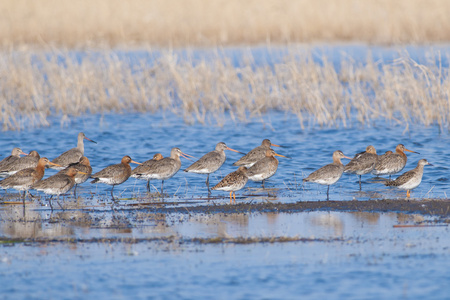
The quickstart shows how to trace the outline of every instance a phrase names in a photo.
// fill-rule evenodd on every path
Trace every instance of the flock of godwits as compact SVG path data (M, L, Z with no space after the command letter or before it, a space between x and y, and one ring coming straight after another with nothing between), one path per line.
M184 153L178 148L172 148L170 157L164 157L159 153L155 154L152 159L141 163L135 162L128 156L123 157L120 164L111 165L93 175L89 160L84 154L84 139L97 143L86 137L84 133L79 133L77 147L67 151L51 161L44 157L40 157L36 151L31 151L28 155L19 148L14 148L11 155L0 162L0 176L7 177L0 182L0 187L4 189L15 189L23 192L23 200L24 206L26 194L31 189L58 196L67 192L74 186L76 194L76 185L83 183L90 178L95 179L90 183L103 183L112 185L111 194L114 201L113 189L115 185L123 183L130 177L147 180L147 191L150 192L150 180L154 179L161 180L161 194L163 194L163 182L177 173L181 166L180 156L188 159L193 156ZM406 149L404 145L400 144L396 147L395 152L389 151L382 155L377 155L374 146L368 146L365 152L359 153L352 158L345 156L342 151L338 150L333 153L333 162L315 171L302 181L307 182L313 182L328 186L327 193L327 201L329 197L329 186L337 182L345 172L359 175L359 187L361 191L361 176L370 173L377 175L391 175L400 172L406 166L407 158L404 152L416 152ZM271 146L281 147L265 139L260 146L256 147L232 165L240 167L235 171L227 175L216 185L211 190L230 191L230 203L236 202L235 192L243 188L249 179L253 181L261 181L264 188L264 181L276 173L278 166L278 161L275 156L290 158L274 152ZM221 142L216 145L215 150L206 154L183 171L202 174L207 174L206 183L209 192L209 174L215 172L222 166L226 159L225 150L229 150L244 154L228 147L225 143ZM417 167L403 174L394 180L387 180L383 182L388 186L394 186L407 191L407 197L411 197L409 192L421 183L424 165L432 165L425 159L420 159ZM43 180L46 167L60 170L58 173ZM345 167L341 161L343 157L351 160ZM139 164L135 169L131 170L130 163Z

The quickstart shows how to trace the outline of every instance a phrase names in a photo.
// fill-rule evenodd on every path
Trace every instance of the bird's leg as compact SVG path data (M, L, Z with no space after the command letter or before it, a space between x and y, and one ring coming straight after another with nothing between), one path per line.
M114 195L113 194L113 190L115 185L112 185L111 194L113 202L114 201L115 201Z
M209 173L207 174L206 185L208 190L208 194L211 194L211 191L209 187Z
M327 193L327 202L329 199L329 190L330 186L328 184Z
M407 198L411 197L410 196L410 190L407 190Z
M362 175L359 175L359 190L361 191L362 190L361 185L361 179Z
M263 179L262 182L262 188L264 189L265 188L264 183L265 183L265 179Z
M230 204L232 204L232 191L230 191Z
M63 206L60 204L59 200L57 200L57 203L60 208L64 211L65 210Z
M23 200L22 198L23 203L24 211L25 209L25 204L26 192L28 191L24 191L23 196Z
M236 204L236 196L234 191L233 196L234 200L234 204Z
M162 180L161 187L161 195L163 195L163 186L164 180Z
M60 204L59 200L59 196L58 194L57 202L58 206L64 211L64 209L62 205Z
M77 198L76 194L77 184L75 184L74 191L74 198L76 199Z
M146 185L147 189L147 192L150 193L150 178L147 182L147 187Z
M52 213L53 211L52 201L51 201L53 196L53 194L49 199L49 204L51 208Z

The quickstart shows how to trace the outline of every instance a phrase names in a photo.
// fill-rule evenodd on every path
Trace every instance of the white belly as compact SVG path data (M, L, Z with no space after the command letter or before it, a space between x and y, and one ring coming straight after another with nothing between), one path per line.
M399 189L407 190L411 190L415 188L420 185L422 178L412 178L412 179L402 185L398 186Z

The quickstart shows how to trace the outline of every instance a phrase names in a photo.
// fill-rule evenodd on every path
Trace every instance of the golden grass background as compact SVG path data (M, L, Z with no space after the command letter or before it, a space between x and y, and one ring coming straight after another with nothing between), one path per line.
M57 114L63 123L72 117L86 113L170 111L184 118L187 123L197 122L223 124L226 115L241 122L273 109L297 114L301 126L351 126L355 121L363 125L379 119L405 124L418 123L427 125L438 124L441 128L450 127L450 81L447 70L435 65L438 54L431 54L429 63L421 66L405 55L396 62L381 66L369 58L365 65L342 59L339 72L325 58L322 64L312 60L310 52L297 49L295 43L356 41L381 44L450 42L450 0L145 0L2 0L0 5L0 123L4 130L50 125L49 116ZM247 57L248 64L236 68L220 52L221 46L236 45L263 44L270 49L272 44L290 44L284 62L271 66L254 67L252 57ZM137 45L153 56L153 46L163 49L150 67L145 60L134 66L117 57L110 47L134 49ZM194 48L208 45L211 53L217 52L217 56L198 61L178 57L172 47ZM83 49L86 56L81 62L73 61L72 47ZM91 55L92 49L104 49Z
M171 51L164 52L150 64L145 60L131 64L111 51L87 52L81 62L74 60L73 52L59 51L52 56L26 51L3 52L0 56L0 88L1 122L4 130L50 125L49 117L56 114L61 117L62 124L72 117L88 113L123 112L148 112L169 111L181 117L189 124L195 122L222 126L229 115L234 121L243 122L263 116L265 112L272 110L283 111L297 115L301 128L370 125L378 120L395 124L402 124L407 128L409 124L438 125L442 128L450 128L450 83L449 70L434 62L440 59L439 53L428 53L429 63L419 64L406 55L395 61L381 66L369 58L366 64L356 64L350 60L341 59L339 71L325 58L320 62L312 58L308 51L291 47L283 61L270 66L254 66L252 57L248 57L242 66L236 67L220 54L207 60L197 60L182 57Z
M125 0L1 0L0 5L0 45L7 46L29 44L65 46L144 44L163 46L184 46L188 45L205 46L264 43L290 43L320 41L330 42L337 41L359 41L371 43L418 43L450 41L450 1L446 0Z

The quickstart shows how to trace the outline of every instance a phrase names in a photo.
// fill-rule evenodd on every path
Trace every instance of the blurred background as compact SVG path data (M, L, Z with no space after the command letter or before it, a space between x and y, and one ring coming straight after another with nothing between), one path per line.
M31 44L64 46L68 47L136 45L148 44L156 46L210 46L273 43L345 42L352 41L381 44L446 42L450 37L450 0L339 0L246 0L167 0L163 1L153 0L41 0L37 1L21 0L2 0L0 4L0 44L4 46L27 45Z

